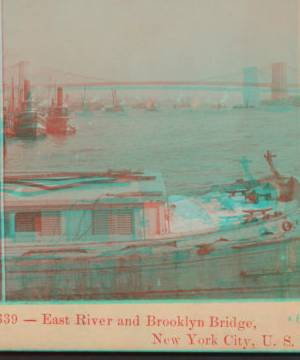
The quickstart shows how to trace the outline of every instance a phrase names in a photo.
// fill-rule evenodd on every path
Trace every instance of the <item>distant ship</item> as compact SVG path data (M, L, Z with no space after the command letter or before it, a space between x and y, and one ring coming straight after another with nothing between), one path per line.
M104 111L109 112L117 112L124 111L123 104L118 102L116 94L116 90L113 90L112 88L111 93L112 97L112 101L111 105L106 105L103 109Z
M197 95L194 100L194 103L191 103L190 98L191 97L184 98L180 98L182 99L175 104L173 106L174 109L181 108L189 108L191 110L195 108L199 105L199 99Z
M149 111L158 111L158 109L154 104L154 99L151 98L149 102L146 107L146 110Z
M213 105L213 106L210 108L214 110L210 110L204 112L206 113L212 114L221 113L225 113L227 108L227 107L219 103L217 107Z
M249 105L249 103L247 100L245 105L241 104L235 105L234 104L233 109L251 109L256 107L253 105Z
M75 112L75 115L81 117L92 117L94 115L92 111L90 110L88 102L86 100L86 87L85 89L85 93L83 97L82 95L82 111L78 112Z
M190 101L190 97L186 98L184 98L182 97L180 101L173 105L174 110L175 109L180 108L190 108L191 106Z

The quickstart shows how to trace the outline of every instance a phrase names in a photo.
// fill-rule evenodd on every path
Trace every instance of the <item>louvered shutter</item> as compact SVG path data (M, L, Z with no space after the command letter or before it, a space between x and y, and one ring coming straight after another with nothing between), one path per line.
M124 209L118 209L112 211L112 233L115 235L133 235L132 212L131 210Z
M122 209L102 209L100 210L94 210L92 213L92 235L133 235L133 223L132 210Z
M110 228L111 209L102 209L100 210L96 210L92 211L92 235L108 235L111 233Z
M53 211L51 212L43 212L42 217L42 235L44 236L48 236L61 235L61 215L59 211Z

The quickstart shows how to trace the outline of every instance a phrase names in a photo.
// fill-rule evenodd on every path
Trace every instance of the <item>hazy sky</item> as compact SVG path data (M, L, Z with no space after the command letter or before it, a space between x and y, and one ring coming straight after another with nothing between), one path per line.
M299 42L298 9L298 0L102 0L4 0L3 16L4 54L4 65L12 65L23 59L34 64L112 80L198 80L237 71L246 66L264 66L277 61L285 61L297 68Z

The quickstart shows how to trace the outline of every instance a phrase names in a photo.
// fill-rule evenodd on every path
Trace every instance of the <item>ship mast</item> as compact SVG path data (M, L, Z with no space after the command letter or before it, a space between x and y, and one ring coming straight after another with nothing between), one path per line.
M14 110L14 79L12 76L12 87L11 102L11 111L13 114Z

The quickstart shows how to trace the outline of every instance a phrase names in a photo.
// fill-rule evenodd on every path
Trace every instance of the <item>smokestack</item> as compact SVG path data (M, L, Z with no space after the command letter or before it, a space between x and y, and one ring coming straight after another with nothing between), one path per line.
M57 104L60 108L62 106L63 102L63 91L62 87L58 87L57 90Z
M24 80L24 101L26 101L27 102L30 98L31 97L30 90L30 85L29 80Z

